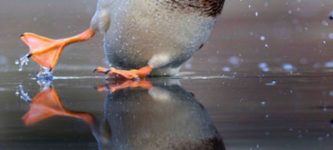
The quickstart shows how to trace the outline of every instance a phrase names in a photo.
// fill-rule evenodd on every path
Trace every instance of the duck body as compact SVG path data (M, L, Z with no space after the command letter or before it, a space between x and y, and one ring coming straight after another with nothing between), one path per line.
M97 72L127 79L144 78L149 75L173 75L177 74L182 64L192 57L193 53L200 49L208 39L214 26L217 15L221 13L224 4L224 0L98 0L97 8L95 14L91 20L90 27L80 34L71 37L58 39L53 39L32 33L25 33L21 35L21 39L29 48L29 52L20 59L18 63L21 67L27 63L30 58L41 66L42 70L53 71L60 57L65 46L74 43L86 41L94 36L97 31L104 35L104 52L111 68L98 67L94 70Z
M126 69L140 68L148 65L153 68L152 74L159 75L173 75L179 72L180 66L192 56L194 52L200 49L208 39L215 23L216 15L220 13L224 0L194 0L196 1L185 0L99 0L96 13L92 20L92 26L94 26L104 33L104 47L105 55L111 67Z

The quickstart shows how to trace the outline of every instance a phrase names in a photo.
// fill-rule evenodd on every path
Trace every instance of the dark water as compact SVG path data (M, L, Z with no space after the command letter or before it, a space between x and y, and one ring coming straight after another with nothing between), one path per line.
M70 72L58 73L58 78L53 83L52 87L41 87L24 72L3 74L7 80L0 83L0 96L1 102L0 116L1 120L0 131L0 149L100 149L104 148L115 149L329 149L333 148L333 128L330 122L333 118L333 76L277 76L260 77L228 76L202 76L190 75L180 78L153 78L142 81L123 82L112 80L106 81L102 77L86 76L82 75L69 78ZM19 85L31 98L31 102L21 95L17 96ZM132 87L115 90L119 86Z

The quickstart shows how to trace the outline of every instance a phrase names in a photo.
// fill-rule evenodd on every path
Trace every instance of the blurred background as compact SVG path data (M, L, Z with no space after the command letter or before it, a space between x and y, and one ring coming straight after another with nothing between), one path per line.
M277 1L269 0L227 0L222 15L218 18L216 27L208 43L183 67L183 71L192 71L207 74L237 74L254 75L269 73L315 73L330 72L333 68L333 21L328 20L328 14L333 8L333 0L281 0ZM28 48L18 39L20 34L26 32L32 32L54 38L58 38L70 36L81 32L88 26L91 18L95 10L96 0L59 0L55 1L51 0L1 0L0 11L0 72L8 72L16 71L15 60L27 52ZM98 35L94 39L87 42L72 45L66 48L58 66L58 70L91 70L96 66L105 64L104 56L102 46L102 36ZM29 65L28 70L38 71L36 65Z

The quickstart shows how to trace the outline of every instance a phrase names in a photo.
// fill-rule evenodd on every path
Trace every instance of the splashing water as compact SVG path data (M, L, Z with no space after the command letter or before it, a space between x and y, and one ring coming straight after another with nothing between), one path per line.
M28 93L24 91L24 89L22 85L19 85L16 92L17 94L20 98L21 99L26 102L31 102L31 98L28 94Z
M42 91L43 90L47 89L52 86L53 77L52 70L49 68L45 67L41 67L40 70L35 79L36 79L37 82L40 86Z
M40 87L41 92L43 90L50 89L48 88L52 87L52 81L54 80L44 79L38 79L37 82Z
M15 61L15 64L19 66L19 69L17 70L22 71L23 70L23 66L24 66L28 65L29 61L29 54L27 54L25 55L19 59Z
M45 67L41 67L39 72L36 77L37 80L39 80L52 81L53 80L53 76L52 71L50 68Z

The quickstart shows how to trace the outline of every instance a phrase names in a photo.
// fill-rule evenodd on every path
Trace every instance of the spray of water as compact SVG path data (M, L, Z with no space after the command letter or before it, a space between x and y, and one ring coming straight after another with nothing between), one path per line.
M27 54L25 55L19 59L15 61L15 64L19 66L19 69L17 70L22 71L23 70L23 66L24 66L28 65L29 61L29 54Z
M53 73L51 69L46 67L41 67L39 72L36 77L37 77L37 80L50 81L54 80L53 79L53 75L52 73Z
M22 85L18 85L16 93L17 93L17 96L19 96L21 100L22 100L29 103L31 102L31 98L28 94L27 91L26 93Z

